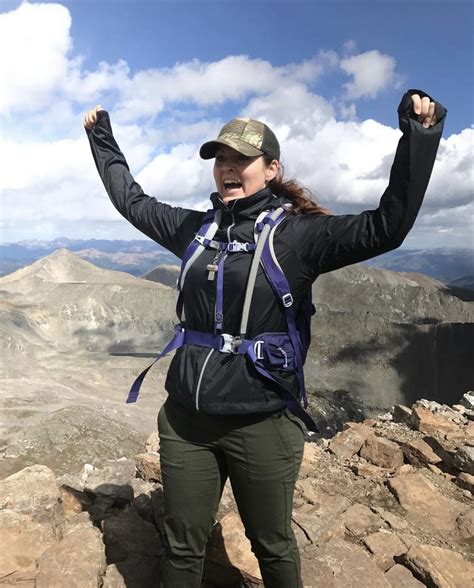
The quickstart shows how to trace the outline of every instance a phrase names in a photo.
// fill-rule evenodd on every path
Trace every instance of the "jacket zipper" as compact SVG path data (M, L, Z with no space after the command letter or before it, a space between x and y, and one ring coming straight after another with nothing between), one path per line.
M227 229L227 234L229 244L231 241L230 230L234 225L235 227L235 218L234 213L231 213L232 217L232 223Z
M204 372L211 355L213 353L214 349L210 349L210 350L204 361L199 377L196 389L195 400L195 407L197 412L199 412L199 394L202 381Z
M199 412L199 395L202 381L205 369L210 358L214 350L215 349L210 349L210 350L204 361L203 365L201 369L196 388L195 401L195 407L197 412ZM227 228L227 232L228 242L231 242L230 230L235 224L235 217L232 212L232 224Z

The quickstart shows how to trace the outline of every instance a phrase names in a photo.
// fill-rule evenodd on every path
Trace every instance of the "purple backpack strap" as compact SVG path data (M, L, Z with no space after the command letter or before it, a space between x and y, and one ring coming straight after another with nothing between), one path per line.
M127 404L136 402L138 398L139 392L144 379L148 372L155 364L159 360L166 355L184 344L185 332L181 325L175 325L175 334L171 340L153 362L144 370L141 373L135 380L129 392L126 402Z
M308 404L305 388L303 364L304 362L302 345L298 334L293 306L293 300L287 279L277 260L273 250L273 236L277 226L282 221L284 217L280 217L274 226L268 238L265 243L262 254L261 262L268 279L276 295L282 303L284 310L288 328L288 332L296 357L297 376L299 381L300 395L304 408L307 408Z
M212 239L216 232L219 226L222 214L221 210L210 209L204 214L203 223L193 239L188 246L183 255L178 283L179 294L176 306L176 313L180 321L182 321L183 305L182 290L187 272L196 259L205 249L205 245L201 244L195 237L201 237L205 240Z
M185 276L189 268L205 248L194 238L188 246L183 255L180 274L178 281L178 287L180 291L176 307L176 311L181 324L175 325L175 334L171 340L157 357L136 379L132 385L127 398L126 403L133 403L137 400L142 383L146 375L153 365L163 357L172 351L183 345L185 337L184 326L182 319L183 302L182 297L182 288ZM210 209L205 213L202 224L196 235L201 236L211 240L217 230L221 215L220 210L216 210Z

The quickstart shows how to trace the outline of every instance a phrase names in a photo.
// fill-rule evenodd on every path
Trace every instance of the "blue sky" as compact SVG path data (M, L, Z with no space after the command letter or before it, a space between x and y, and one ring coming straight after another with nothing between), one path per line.
M375 207L384 189L398 138L396 109L405 88L423 88L449 109L440 153L420 216L404 247L472 246L473 182L473 86L472 3L455 1L277 1L101 1L25 2L0 0L0 89L0 153L7 171L0 180L2 199L1 242L69 236L76 238L136 238L141 235L123 221L110 204L95 171L80 124L85 110L99 102L110 111L115 133L137 178L147 193L176 205L204 208L213 185L210 163L200 161L196 154L200 143L212 136L227 119L244 113L267 121L278 133L287 170L316 192L320 200L338 214Z

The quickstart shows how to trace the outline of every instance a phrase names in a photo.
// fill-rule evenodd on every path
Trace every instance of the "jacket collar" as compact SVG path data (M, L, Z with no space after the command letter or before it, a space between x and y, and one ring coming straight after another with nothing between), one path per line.
M217 192L212 193L210 197L214 210L220 209L225 213L232 213L243 219L256 219L262 210L269 209L273 209L277 208L283 204L285 200L274 195L269 188L264 188L250 196L235 199L230 201L229 204L225 204Z

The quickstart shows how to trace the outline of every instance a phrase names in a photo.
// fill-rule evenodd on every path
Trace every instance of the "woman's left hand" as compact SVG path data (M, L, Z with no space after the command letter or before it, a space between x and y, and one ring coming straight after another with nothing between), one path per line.
M414 113L418 115L418 121L423 124L423 127L427 128L436 124L435 103L427 97L421 98L418 94L414 94L411 96L413 109Z

